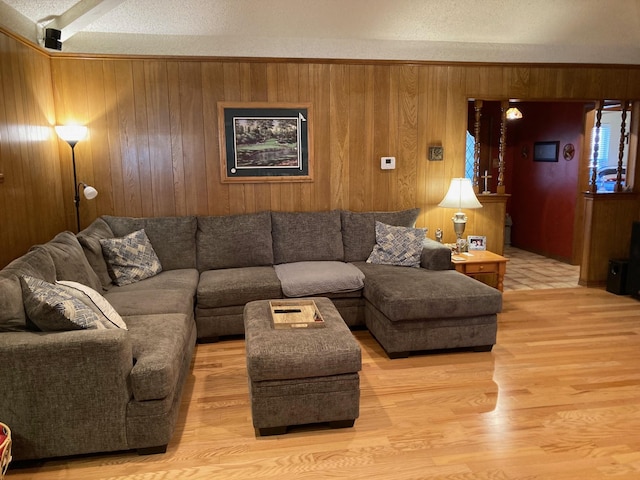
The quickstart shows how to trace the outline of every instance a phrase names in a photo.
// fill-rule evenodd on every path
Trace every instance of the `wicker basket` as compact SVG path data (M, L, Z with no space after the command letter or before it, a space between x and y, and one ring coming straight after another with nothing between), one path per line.
M0 422L0 480L4 479L8 466L12 459L11 454L11 432L8 426Z

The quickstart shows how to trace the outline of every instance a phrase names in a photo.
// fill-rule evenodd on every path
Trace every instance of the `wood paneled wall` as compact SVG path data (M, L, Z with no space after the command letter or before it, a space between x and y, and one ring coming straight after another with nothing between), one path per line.
M76 146L79 175L104 193L82 215L86 222L99 213L138 216L247 213L262 210L322 210L339 208L388 210L422 206L439 201L446 191L449 176L462 174L461 162L426 162L428 144L450 143L449 158L463 157L463 144L447 136L453 133L462 140L464 131L437 120L452 115L448 110L464 108L463 97L448 100L447 67L443 67L434 90L431 72L415 65L394 66L294 63L151 60L55 59L52 64L58 121L87 123L91 137ZM221 184L217 110L218 101L312 102L314 110L310 120L314 138L314 181L310 183L245 184ZM381 171L380 156L395 155L397 170Z
M438 226L445 231L444 241L454 241L450 210L436 207L448 188L450 178L463 175L468 98L588 99L605 98L640 98L640 67L441 64L390 62L184 58L82 57L51 54L51 74L56 123L80 122L89 126L89 138L76 146L79 180L93 185L101 192L95 200L81 202L82 225L102 214L141 216L244 213L265 210L323 210L341 208L356 210L391 210L418 206L423 210L418 225L428 227L431 237ZM309 102L313 104L314 181L310 183L220 184L217 106L218 101ZM62 190L73 191L68 148L60 147ZM50 203L63 201L67 228L74 229L72 196L57 193ZM443 145L445 161L431 162L426 159L429 145ZM380 170L380 156L395 156L397 168L388 172ZM476 225L492 224L490 231L500 231L504 218L486 219ZM473 229L473 221L466 231L470 234L485 234Z
M59 145L52 127L55 119L49 56L6 35L0 34L0 175L0 268L25 252L34 244L46 242L56 234L74 223L65 222L65 209L62 204L63 193L60 180ZM65 190L71 200L74 191Z
M580 277L579 281L582 286L605 286L609 268L609 260L629 258L632 223L638 220L638 193L614 193L598 195L585 193L583 198L585 223Z
M316 62L245 61L212 59L52 58L56 111L59 122L79 121L90 126L90 138L76 147L80 177L96 186L102 194L82 210L84 224L100 213L137 216L244 213L262 210L310 210L342 208L357 210L388 210L418 206L424 210L419 223L433 231L438 227L445 229L445 239L453 239L449 211L437 207L448 186L450 177L463 175L467 97L492 97L561 98L640 97L640 70L633 68L546 67ZM312 102L315 170L313 183L239 184L220 184L217 106L218 101ZM445 161L428 162L426 153L429 145L444 145ZM396 156L396 170L381 171L380 156ZM64 174L64 189L72 188ZM73 206L67 198L67 211Z

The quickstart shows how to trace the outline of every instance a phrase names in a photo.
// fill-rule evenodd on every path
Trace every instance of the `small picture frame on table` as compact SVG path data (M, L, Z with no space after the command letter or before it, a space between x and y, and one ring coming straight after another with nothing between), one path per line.
M471 236L471 235L467 237L467 245L469 251L474 250L486 250L486 236Z

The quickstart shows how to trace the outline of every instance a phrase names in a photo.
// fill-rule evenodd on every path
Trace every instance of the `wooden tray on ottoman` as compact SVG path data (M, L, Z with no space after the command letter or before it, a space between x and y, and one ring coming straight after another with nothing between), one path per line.
M306 328L320 328L325 326L325 322L313 300L273 300L269 302L273 326L277 329Z

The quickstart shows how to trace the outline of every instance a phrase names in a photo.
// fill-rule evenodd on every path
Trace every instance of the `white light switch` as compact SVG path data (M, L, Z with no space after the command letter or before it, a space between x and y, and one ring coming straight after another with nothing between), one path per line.
M381 157L381 169L385 170L394 169L395 169L395 157Z

